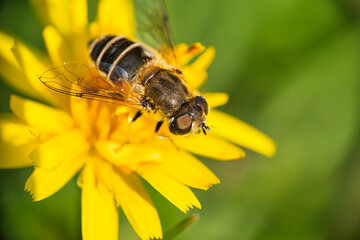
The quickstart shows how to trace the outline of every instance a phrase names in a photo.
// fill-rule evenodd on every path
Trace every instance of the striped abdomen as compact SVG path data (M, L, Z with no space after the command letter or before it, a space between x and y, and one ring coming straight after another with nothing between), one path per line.
M131 82L137 70L148 61L152 59L153 55L148 51L139 43L133 42L122 36L114 36L104 35L94 40L90 44L90 54L91 58L95 63L98 69L106 75L111 81L115 81L120 78L125 79Z

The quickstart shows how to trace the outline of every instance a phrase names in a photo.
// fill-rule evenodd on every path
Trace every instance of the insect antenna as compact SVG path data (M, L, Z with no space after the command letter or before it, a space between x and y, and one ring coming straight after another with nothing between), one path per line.
M206 126L203 122L202 127L202 133L203 131L204 135L207 135L207 131L208 132L211 130L209 126Z

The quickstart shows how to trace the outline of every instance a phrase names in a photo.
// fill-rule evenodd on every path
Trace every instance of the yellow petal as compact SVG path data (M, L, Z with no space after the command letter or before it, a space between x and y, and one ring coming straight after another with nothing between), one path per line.
M199 155L219 160L225 161L230 160L234 160L242 158L245 156L245 152L240 148L215 136L214 136L212 132L214 128L211 128L211 130L207 136L202 134L198 134L194 136L173 136L174 143L182 149L186 150Z
M2 32L0 32L0 40L2 44L0 46L0 55L3 60L7 62L11 65L17 68L19 68L16 59L11 51L11 49L14 43L14 38Z
M63 61L68 61L72 59L71 55L69 52L70 48L64 43L64 39L63 38L56 28L50 25L45 28L43 32L43 36L47 51L51 60L53 64L58 65L62 64L65 62Z
M66 35L70 33L76 33L83 32L85 29L88 21L87 16L87 1L83 0L64 0L60 1L48 0L31 0L34 7L38 12L43 21L45 21L46 25L52 25L56 27L62 34L62 35Z
M135 20L133 8L131 1L127 0L100 0L98 7L97 22L91 26L91 37L97 37L103 34L123 35L131 38L135 38Z
M1 143L0 148L1 153L0 154L0 169L20 168L33 166L32 165L32 161L28 156L31 152L32 150L38 146L38 143L34 141L29 143L17 146L7 143Z
M110 141L98 141L95 145L98 152L101 156L114 164L119 166L124 165L132 165L137 164L143 162L157 162L161 161L162 153L160 149L158 149L156 145L152 144L128 144L122 145L116 142Z
M36 98L36 91L32 86L26 79L26 77L22 71L12 51L11 50L14 44L14 39L11 37L1 32L0 33L0 73L4 78L8 84L28 95Z
M63 142L58 141L59 145L55 146L50 144L47 146L50 148L45 151L43 148L38 152L46 154L33 156L38 163L42 163L46 166L50 165L49 162L53 159L41 159L39 158L53 157L58 154L62 161L57 164L57 166L51 169L43 168L36 168L27 181L25 186L25 190L30 192L34 201L39 201L52 195L64 186L80 169L83 166L87 152L81 147L70 152L68 150L70 145L74 148L86 143L81 141L77 142L75 138L71 139L70 140L68 135L67 138L62 138ZM55 162L59 160L55 158Z
M122 208L126 216L136 232L140 237L142 239L162 238L162 234L160 222L157 212L153 204L151 199L138 176L127 168L115 168L111 165L103 161L98 161L97 167L99 174L99 179L105 183L105 186L113 192L118 203Z
M39 76L48 69L49 64L50 65L48 60L44 58L39 56L39 54L35 55L33 50L28 49L25 45L15 40L12 50L18 62L20 67L23 71L28 81L32 87L38 93L36 98L45 101L53 103L51 104L61 105L61 98L59 101L58 96L64 96L59 94L55 95L53 91L44 86L40 80L39 81Z
M70 116L65 112L36 102L19 97L12 94L10 102L10 107L16 116L29 125L35 128L41 132L47 133L49 134L62 132L72 127L73 127L73 122Z
M224 93L205 93L201 94L206 100L210 108L215 108L224 105L228 102L229 97L228 94Z
M203 85L207 78L207 73L206 71L215 56L215 49L212 47L208 47L206 51L196 59L196 61L190 65L184 67L183 69L183 73L186 80L191 84L191 88L196 89L197 89Z
M197 42L190 46L186 45L188 44L183 43L176 45L173 51L169 51L166 55L168 55L164 57L169 60L173 60L172 63L175 67L177 63L178 64L182 67L186 65L189 61L199 54L205 50L205 48L201 43ZM174 52L176 57L175 59L174 54Z
M12 144L15 146L18 146L32 141L37 140L37 134L34 129L26 125L20 123L18 119L15 117L11 115L5 114L1 114L0 117L0 127L1 131L0 132L1 140Z
M12 117L5 117L0 118L0 137L1 141L0 146L0 168L16 168L27 167L32 165L32 160L28 157L31 151L37 147L39 143L33 130L28 126L21 124L15 119Z
M70 111L74 122L78 128L82 130L83 131L85 135L90 136L93 134L92 131L91 122L92 118L89 116L90 112L89 113L88 105L89 101L87 101L84 99L73 97L71 98L70 99Z
M70 28L73 32L78 33L82 33L87 30L86 29L88 22L88 16L87 1L85 0L69 0L68 3L69 4L69 8L65 9L65 12L70 12L70 18L71 24ZM61 25L63 21L58 19ZM63 5L63 1L59 1L62 3Z
M83 134L77 130L72 130L58 135L43 143L30 154L30 158L33 159L33 163L35 168L39 168L51 170L54 170L61 165L63 160L69 156L74 155L78 155L87 152L89 148L89 145Z
M97 119L95 126L96 126L96 131L98 134L98 138L99 140L103 140L108 139L110 132L111 124L109 123L109 119L111 119L111 116L114 110L113 108L109 108L114 106L107 106L105 107L100 107L98 111L95 112L96 116L95 117ZM93 118L91 119L94 119L94 116Z
M192 59L196 56L198 55L205 50L205 48L201 43L197 42L198 43L195 43L190 46L187 46L185 43L185 47L180 48L180 46L183 44L179 44L179 49L176 49L174 50L178 52L177 54L179 57L180 64L183 66L185 65Z
M143 164L137 168L137 172L160 193L178 208L185 213L194 206L200 209L201 206L198 200L192 191L188 187L181 183L176 180L158 167L161 163L157 164Z
M82 225L82 234L84 240L118 240L118 215L114 200L113 195L101 182L97 182L95 175L95 170L93 161L89 160L81 174L82 182L82 199L81 203Z
M273 156L276 151L276 146L273 140L258 130L244 122L236 118L222 112L216 110L212 110L209 114L208 119L208 123L210 126L214 126L212 129L213 134L220 136L230 141L245 147L269 157Z
M190 154L182 151L177 151L173 154L168 156L168 159L163 164L159 164L159 168L163 169L167 173L175 179L180 182L188 186L201 189L206 190L212 185L220 183L219 179L200 161Z
M156 210L151 200L141 182L139 178L134 173L126 174L121 174L124 185L122 185L125 190L126 185L127 187L126 191L130 194L117 195L117 200L121 206L126 216L133 227L141 239L162 239L162 233L160 220Z

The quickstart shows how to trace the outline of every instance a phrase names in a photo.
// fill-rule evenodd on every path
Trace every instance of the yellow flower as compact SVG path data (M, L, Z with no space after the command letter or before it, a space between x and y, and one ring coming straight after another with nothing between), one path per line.
M141 239L163 238L159 217L150 197L142 183L141 177L184 213L194 207L201 208L200 203L189 187L207 190L211 185L220 183L218 178L191 153L223 161L242 158L246 153L235 144L241 145L267 156L272 156L275 152L274 142L265 135L247 124L214 108L227 102L228 96L223 93L203 93L211 108L208 118L208 126L214 126L209 134L184 137L168 135L167 129L163 127L160 133L171 137L164 139L154 135L155 120L149 116L145 116L130 124L129 120L133 117L137 109L70 97L51 91L42 85L37 77L51 65L58 65L66 61L87 61L87 40L102 34L110 34L123 35L134 38L134 17L131 3L125 0L100 0L96 21L88 25L86 0L32 0L46 26L43 31L43 35L48 54L44 56L35 50L1 32L0 35L0 73L9 84L23 93L48 105L17 96L11 96L10 105L13 115L3 115L0 119L1 152L0 161L0 168L13 168L34 166L34 170L26 183L25 189L31 193L34 201L39 201L52 195L65 185L75 174L79 173L78 183L82 190L82 231L84 239L118 239L118 216L116 207L120 206L134 229ZM199 88L207 78L206 70L213 58L215 53L213 48L206 49L198 43L189 48L186 44L180 44L176 48L185 77L194 89ZM202 53L193 63L188 64L191 59Z

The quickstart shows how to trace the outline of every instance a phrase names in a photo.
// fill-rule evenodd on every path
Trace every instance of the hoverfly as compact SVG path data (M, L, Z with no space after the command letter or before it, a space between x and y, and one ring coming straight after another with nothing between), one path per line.
M140 38L149 40L151 47L141 42L133 41L123 36L104 35L90 41L89 46L89 54L96 71L93 71L90 65L68 63L48 70L39 77L45 86L58 92L82 98L120 104L135 107L139 109L132 121L136 120L145 111L160 114L161 118L156 126L155 133L159 130L163 122L167 122L170 132L175 135L185 135L191 132L196 133L201 131L205 134L211 129L205 124L209 108L206 100L195 92L190 91L179 66L175 66L165 59L165 51L173 50L176 63L174 43L169 24L167 12L163 0L139 0L134 4L140 7L136 10L137 26L141 31ZM159 49L154 52L154 48Z

